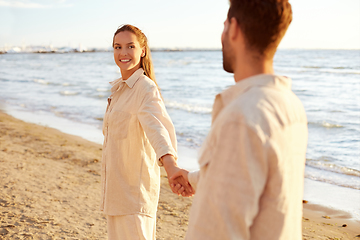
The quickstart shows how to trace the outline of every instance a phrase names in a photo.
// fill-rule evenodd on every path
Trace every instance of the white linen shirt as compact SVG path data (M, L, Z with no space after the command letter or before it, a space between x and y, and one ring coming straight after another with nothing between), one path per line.
M196 186L196 192L191 209L187 234L185 239L196 240L225 240L229 239L246 240L302 240L302 203L307 140L307 119L302 103L291 90L291 79L278 76L261 74L240 81L233 86L216 96L213 108L213 117L211 130L201 150L199 159L200 171L189 173L189 183Z
M177 146L175 130L156 85L151 79L144 75L144 71L140 68L136 71L126 80L119 79L111 82L112 88L103 122L103 128L104 140L102 158L101 181L102 190L100 210L107 215L119 215L142 214L152 217L156 215L160 186L160 176L159 159L166 154L172 154L177 160Z

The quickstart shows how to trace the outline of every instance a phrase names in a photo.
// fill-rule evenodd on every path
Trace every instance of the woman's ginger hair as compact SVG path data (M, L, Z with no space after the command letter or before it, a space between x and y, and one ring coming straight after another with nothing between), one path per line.
M132 25L127 24L125 25L120 26L114 34L113 41L113 48L114 46L114 39L115 37L118 33L127 31L132 33L136 36L139 43L142 48L144 47L145 49L145 53L144 57L141 57L140 63L140 67L144 70L144 74L152 80L156 85L160 92L160 89L156 81L154 70L151 57L150 49L148 45L148 41L146 36L145 35L141 30L136 27Z

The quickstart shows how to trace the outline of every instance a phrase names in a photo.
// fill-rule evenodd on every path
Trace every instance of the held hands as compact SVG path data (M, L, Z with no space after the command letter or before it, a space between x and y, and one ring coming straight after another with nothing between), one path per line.
M188 171L184 169L180 169L172 175L169 180L170 186L173 192L184 197L188 197L193 196L195 192L191 185L189 184L188 175L189 171ZM186 185L184 185L182 184L183 180L184 179L186 183ZM190 186L190 190L188 190L189 188Z
M185 196L188 197L193 196L194 192L195 192L189 183L187 177L188 171L185 170L178 167L175 160L172 155L166 155L162 157L162 162L167 173L169 184L173 192L179 195Z

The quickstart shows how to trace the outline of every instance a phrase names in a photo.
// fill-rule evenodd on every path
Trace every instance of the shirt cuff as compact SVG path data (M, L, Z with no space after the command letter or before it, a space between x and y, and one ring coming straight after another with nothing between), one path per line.
M163 165L163 164L161 160L162 157L168 154L172 155L174 158L176 162L178 158L176 151L171 147L167 148L164 148L157 152L156 155L158 164L161 168Z
M188 179L190 184L194 189L196 191L197 186L200 176L200 170L196 170L198 171L193 171L188 173Z

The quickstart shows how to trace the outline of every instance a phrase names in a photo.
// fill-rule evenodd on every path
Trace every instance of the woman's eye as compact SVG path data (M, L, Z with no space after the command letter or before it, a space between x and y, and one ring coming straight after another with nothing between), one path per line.
M135 47L133 46L129 46L130 49Z
M116 46L115 49L121 49L121 47L120 46Z

